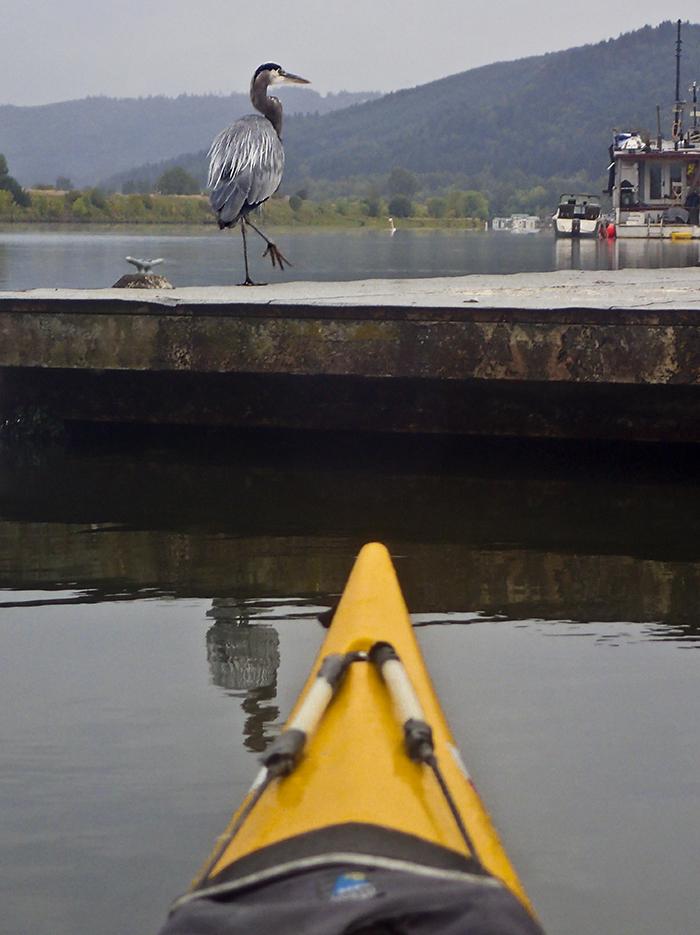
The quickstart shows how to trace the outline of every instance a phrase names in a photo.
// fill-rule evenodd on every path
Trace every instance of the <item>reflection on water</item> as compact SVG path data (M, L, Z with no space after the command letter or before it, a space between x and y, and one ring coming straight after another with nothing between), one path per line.
M0 451L0 812L3 816L1 899L5 919L20 920L7 934L62 935L156 931L259 769L256 759L287 716L324 636L316 614L336 601L360 544L383 539L391 549L418 637L455 735L550 934L693 932L700 909L695 885L700 787L697 779L696 652L700 645L700 523L699 454L692 449L601 446L243 433L132 443Z
M213 683L236 697L243 697L242 708L247 716L244 727L244 744L250 751L263 752L270 738L265 728L278 719L279 707L266 703L275 699L277 691L277 672L280 663L278 634L274 627L263 623L251 623L251 603L215 598L206 616L214 618L215 623L206 633L207 658Z
M508 233L443 230L429 231L399 229L395 236L377 230L279 230L278 237L295 266L281 274L255 255L252 261L269 282L300 280L322 281L508 273L568 269L619 269L631 267L659 268L692 266L700 263L700 241L557 239L549 232L517 237ZM165 256L164 274L175 286L232 284L240 279L241 253L237 231L221 233L209 228L169 228L55 229L20 228L16 226L0 228L0 290L17 290L41 287L110 287L127 269L124 256Z
M629 268L677 268L700 265L700 241L685 241L630 239L600 240L595 238L579 240L575 239L560 238L555 240L555 270L615 270Z
M592 621L615 620L654 622L697 639L700 630L694 604L700 588L700 492L695 481L698 457L691 452L656 450L650 462L614 448L527 446L478 442L459 447L433 442L399 443L394 455L357 456L350 441L323 441L325 455L307 463L305 450L276 437L258 449L249 436L227 454L218 445L196 457L183 451L57 451L33 460L7 455L0 462L0 587L43 590L46 603L52 588L71 588L74 602L118 601L158 594L204 598L218 595L215 614L238 614L240 627L251 608L241 601L297 596L328 605L341 588L353 553L367 539L384 538L398 556L411 609L418 613L481 613L491 617Z

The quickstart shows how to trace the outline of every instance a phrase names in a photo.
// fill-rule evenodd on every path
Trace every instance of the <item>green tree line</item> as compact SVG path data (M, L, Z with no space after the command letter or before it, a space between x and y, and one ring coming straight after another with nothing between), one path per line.
M545 218L551 215L562 191L585 190L590 186L584 178L554 178L543 184L517 172L506 183L485 172L478 178L463 178L464 188L450 182L450 176L421 176L401 166L395 166L387 175L373 179L354 177L335 184L307 179L305 186L276 195L263 209L269 223L296 225L382 225L389 216L413 226L480 226L492 216L519 213L535 214ZM10 176L6 159L0 155L0 220L13 221L128 223L168 223L197 224L214 222L207 199L195 177L180 166L167 167L152 184L138 179L124 180L121 193L109 193L100 188L74 189L69 179L60 177L54 186L43 184L27 192Z
M30 204L30 199L27 193L19 184L14 177L10 176L7 161L4 155L0 153L0 205L3 200L7 203L16 205L20 207L28 207Z

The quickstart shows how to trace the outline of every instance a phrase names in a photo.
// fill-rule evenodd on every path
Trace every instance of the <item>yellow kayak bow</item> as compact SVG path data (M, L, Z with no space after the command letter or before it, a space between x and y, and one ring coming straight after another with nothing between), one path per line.
M221 897L290 874L329 865L393 868L441 878L499 880L531 914L531 904L462 762L424 664L388 551L382 544L369 543L358 556L313 669L282 732L261 759L264 767L190 890L175 906L203 897Z

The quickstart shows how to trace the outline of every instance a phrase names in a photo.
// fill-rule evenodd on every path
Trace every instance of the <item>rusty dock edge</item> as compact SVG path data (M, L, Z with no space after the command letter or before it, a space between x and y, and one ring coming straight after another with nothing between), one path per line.
M0 409L4 415L22 407L41 407L64 421L376 431L554 438L700 442L700 312L693 308L489 307L484 304L447 306L334 303L330 301L284 303L198 301L196 290L123 298L112 291L50 295L0 294Z

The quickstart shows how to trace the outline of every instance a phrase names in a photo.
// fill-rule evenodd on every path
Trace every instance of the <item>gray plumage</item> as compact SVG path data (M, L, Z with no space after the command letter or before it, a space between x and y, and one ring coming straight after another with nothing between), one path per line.
M284 168L284 152L280 138L269 118L256 115L248 115L241 118L215 138L209 152L210 159L208 185L210 192L210 201L221 228L233 225L238 219L264 202L277 190L281 182Z
M286 72L277 64L267 63L256 69L251 82L250 95L253 105L262 116L256 114L244 116L217 135L210 147L208 185L210 202L221 229L240 223L243 240L246 277L244 285L254 285L249 275L246 239L246 225L254 229L267 243L266 256L282 270L288 262L273 242L248 219L248 215L273 195L281 183L284 167L284 152L281 140L282 118L282 105L278 99L267 95L268 85L285 83L308 84L307 80Z

